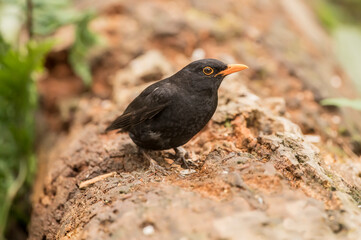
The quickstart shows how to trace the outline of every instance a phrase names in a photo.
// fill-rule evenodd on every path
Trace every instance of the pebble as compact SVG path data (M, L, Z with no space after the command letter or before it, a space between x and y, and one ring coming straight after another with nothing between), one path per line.
M149 225L143 228L143 234L147 236L154 234L155 230L153 226L151 225Z
M192 174L196 172L196 170L192 169L184 169L186 170L181 170L180 173L182 175L187 175Z

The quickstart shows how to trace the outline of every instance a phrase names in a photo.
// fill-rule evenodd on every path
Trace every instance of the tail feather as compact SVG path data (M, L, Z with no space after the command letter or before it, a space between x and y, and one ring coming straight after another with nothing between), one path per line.
M106 128L106 132L118 129L124 129L128 128L131 124L131 117L129 116L122 115L117 118Z

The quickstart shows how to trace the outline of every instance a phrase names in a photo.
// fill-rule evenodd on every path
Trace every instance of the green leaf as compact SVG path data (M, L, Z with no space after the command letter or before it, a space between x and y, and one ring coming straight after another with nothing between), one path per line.
M338 98L328 98L330 99L325 99L321 101L321 104L324 105L331 105L339 107L350 107L356 110L357 110L361 111L361 99L354 99Z
M340 19L344 18L343 17L343 13L339 8L332 4L326 1L317 1L313 3L315 6L316 13L321 21L328 29L332 29L336 27L340 24Z
M48 35L54 32L60 27L64 25L71 24L77 21L81 18L82 14L78 12L72 8L72 2L68 0L59 0L55 1L43 0L33 0L33 11L34 33L40 35Z
M78 22L76 30L75 42L72 47L69 58L73 69L77 75L81 78L86 86L90 86L92 79L91 72L88 60L88 57L90 50L98 41L96 35L89 30L88 26L89 22L94 18L94 14L89 12L89 13L85 14L83 18Z

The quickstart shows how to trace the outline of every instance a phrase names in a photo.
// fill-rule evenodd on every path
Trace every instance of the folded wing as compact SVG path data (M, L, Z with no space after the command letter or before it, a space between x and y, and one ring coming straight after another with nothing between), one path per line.
M163 84L160 88L158 84L154 84L145 89L139 96L132 101L122 115L116 118L106 129L106 131L109 131L117 129L123 130L127 130L133 126L135 126L149 119L151 119L158 114L168 106L170 102L172 93L172 89L170 88L170 84Z

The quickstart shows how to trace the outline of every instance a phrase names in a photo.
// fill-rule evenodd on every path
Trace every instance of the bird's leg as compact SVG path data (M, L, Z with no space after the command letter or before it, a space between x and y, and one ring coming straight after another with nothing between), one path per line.
M181 160L181 166L188 169L189 167L189 161L186 160L189 159L189 153L182 147L178 147L174 148L174 150L176 155L176 159L179 160Z
M167 173L165 169L161 166L159 165L157 161L152 158L152 157L148 155L147 150L139 148L143 156L148 160L150 165L149 166L149 171L154 173L155 175L158 171L159 172L164 175L167 175Z

